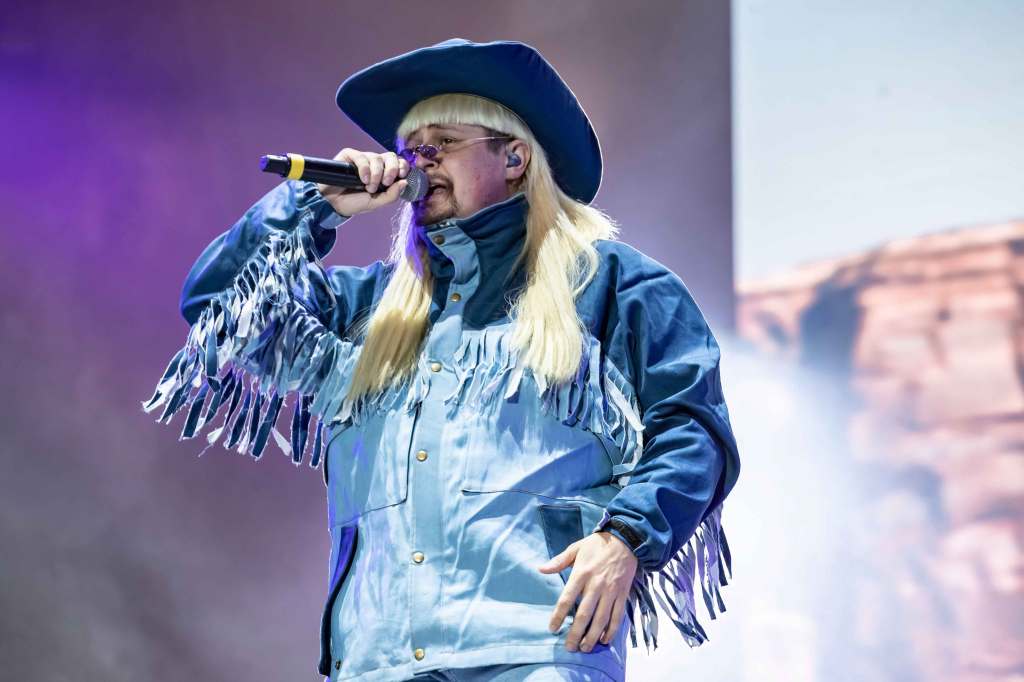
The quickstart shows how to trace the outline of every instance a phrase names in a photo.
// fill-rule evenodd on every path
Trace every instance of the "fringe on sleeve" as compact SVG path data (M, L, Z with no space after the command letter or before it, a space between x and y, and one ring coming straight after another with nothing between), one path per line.
M270 438L298 465L302 463L310 433L314 434L309 466L318 467L322 457L324 424L341 419L344 384L357 355L351 342L343 339L321 323L311 292L309 269L320 267L307 223L304 219L293 231L273 230L229 286L213 298L190 329L185 344L171 359L151 398L142 405L147 414L163 406L157 421L168 424L178 411L185 414L179 440L190 439L224 413L220 425L209 432L206 449L222 440L225 447L260 458ZM274 426L289 391L297 395L288 439Z
M655 606L655 598L689 646L696 647L708 640L707 634L697 618L696 595L696 584L700 585L704 604L711 620L727 610L720 591L732 576L731 555L721 521L723 502L706 515L691 537L660 570L654 571L638 568L630 589L626 610L630 626L631 646L638 647L636 610L639 610L639 628L648 651L657 648L658 616ZM607 511L597 527L607 521Z

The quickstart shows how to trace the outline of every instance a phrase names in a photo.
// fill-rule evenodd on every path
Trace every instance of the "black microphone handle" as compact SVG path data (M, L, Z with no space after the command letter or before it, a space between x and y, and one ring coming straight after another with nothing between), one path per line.
M365 189L354 164L289 154L282 155L268 155L261 157L260 166L262 171L279 174L290 179L299 179L352 189ZM294 165L293 161L297 161L298 165Z
M365 189L365 185L360 179L357 166L353 163L303 156L304 162L303 179L346 188ZM378 191L386 191L387 188L378 188Z
M352 163L293 154L267 155L261 157L260 166L263 171L277 174L290 179L299 179L339 187L366 191L365 185L359 177L358 167ZM428 189L428 184L425 174L419 168L411 168L406 178L407 186L402 193L401 198L407 201L414 201L423 197ZM391 187L379 186L377 191L371 194L375 196L386 191Z
M358 176L354 177L336 171L316 170L307 167L300 176L302 180L333 186L351 189L365 190L365 186ZM387 187L379 187L375 194L379 193L388 189Z

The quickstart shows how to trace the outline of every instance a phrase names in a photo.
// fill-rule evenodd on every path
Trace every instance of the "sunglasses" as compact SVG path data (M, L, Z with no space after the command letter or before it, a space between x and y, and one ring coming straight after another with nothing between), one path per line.
M513 136L508 135L494 136L471 138L460 140L453 140L450 138L443 139L453 141L445 143L443 140L440 145L422 144L397 151L397 155L404 159L411 165L415 165L415 157L418 154L429 160L434 160L438 153L456 151L465 147L474 142L493 139L513 139Z

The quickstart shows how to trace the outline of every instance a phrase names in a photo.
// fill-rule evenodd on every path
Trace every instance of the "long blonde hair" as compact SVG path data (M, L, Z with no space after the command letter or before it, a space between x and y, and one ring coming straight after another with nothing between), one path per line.
M535 376L544 376L552 385L572 378L579 369L585 330L574 302L598 270L599 255L591 242L598 239L615 239L620 228L608 215L565 194L554 180L545 152L525 123L512 110L490 99L464 93L447 93L421 100L408 111L395 134L398 146L416 129L431 124L453 124L478 125L491 131L488 135L507 134L527 142L531 151L526 171L515 191L524 191L528 206L525 243L512 268L526 268L526 286L511 304L510 317L513 323L512 345ZM392 276L372 314L354 325L350 334L365 337L346 399L352 401L406 379L414 370L426 334L434 281L430 268L423 226L415 224L411 203L405 203L393 220L396 227L387 263L394 265ZM487 141L495 151L502 141Z

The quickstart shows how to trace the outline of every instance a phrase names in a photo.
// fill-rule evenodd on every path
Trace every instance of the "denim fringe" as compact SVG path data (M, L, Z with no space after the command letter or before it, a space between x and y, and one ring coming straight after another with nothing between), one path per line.
M574 379L556 384L549 384L543 377L528 373L511 343L511 335L507 330L485 328L479 333L465 334L453 356L455 370L459 380L457 386L445 399L449 417L460 409L468 409L485 414L495 410L502 401L514 399L519 392L525 375L535 382L542 412L553 416L566 425L579 427L612 440L623 454L623 460L612 468L617 485L624 486L643 449L643 425L632 386L610 360L601 358L600 342L590 334L585 334L582 360Z
M315 469L323 458L324 426L338 430L361 424L368 414L396 409L411 413L426 395L430 373L426 357L420 358L418 370L403 381L354 401L344 400L362 347L328 329L317 316L311 281L326 279L314 247L307 216L291 231L273 230L225 291L216 293L191 327L184 346L171 359L151 398L142 405L146 413L165 406L157 421L169 424L176 413L187 410L179 440L192 439L226 407L223 423L208 433L205 450L218 442L259 459L270 439L297 465L303 461L310 434L314 435L309 463ZM624 486L643 449L642 424L632 386L611 362L602 358L599 341L587 333L580 368L573 380L549 385L541 377L538 384L542 410L569 425L576 425L615 441L624 459L612 469L617 483ZM506 330L485 328L481 333L465 333L454 357L459 386L445 400L452 414L461 407L490 408L518 393L525 370ZM288 439L274 426L289 392L296 394ZM310 269L321 269L317 277L311 277Z
M157 421L168 424L176 413L188 408L179 440L191 439L227 405L223 422L206 436L208 444L200 454L223 438L223 447L260 458L270 438L297 465L301 464L313 433L309 465L316 469L323 458L324 427L350 419L354 406L344 400L360 348L326 328L316 314L309 269L320 267L306 217L291 231L272 230L227 289L215 295L190 328L185 344L171 360L150 399L142 403L145 413L165 406ZM289 438L285 438L274 425L288 392L296 393Z
M726 609L720 590L732 576L731 555L721 521L723 503L719 503L715 508L708 512L691 537L659 570L648 570L638 567L631 586L626 607L631 645L638 648L636 610L639 609L640 626L647 651L657 648L658 620L654 599L659 603L690 647L696 647L708 640L707 634L696 617L695 580L700 584L704 603L710 617L714 619ZM596 529L610 517L607 510Z

